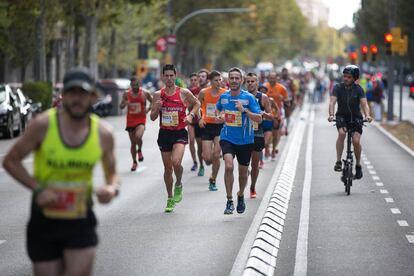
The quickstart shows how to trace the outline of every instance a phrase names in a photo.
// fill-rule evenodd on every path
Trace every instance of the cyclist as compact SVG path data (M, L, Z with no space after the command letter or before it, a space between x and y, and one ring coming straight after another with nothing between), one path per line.
M342 171L342 154L344 146L344 141L346 137L346 129L354 124L356 119L363 119L360 106L362 106L362 111L367 121L371 123L370 110L364 92L361 86L356 83L360 75L360 71L358 67L354 65L347 65L343 70L343 81L334 87L332 96L330 98L328 122L332 122L336 116L336 124L338 131L338 137L336 143L337 160L333 169L338 172ZM355 125L355 131L352 137L356 161L355 176L356 179L361 179L363 175L360 163L361 149L360 139L362 132L362 125ZM335 106L338 102L338 108L335 114Z
M170 64L165 64L162 70L163 79L165 87L154 93L153 102L150 117L153 121L160 117L160 128L157 142L160 150L164 167L164 180L168 196L165 212L173 212L175 204L181 202L183 189L182 180L183 168L181 164L184 154L185 146L188 142L188 134L185 128L187 124L191 123L196 113L198 113L200 104L195 96L189 90L175 86L176 73L176 69L174 65ZM176 177L175 188L173 197L173 171ZM187 116L186 111L189 105L193 108Z
M244 213L246 206L244 200L244 191L248 178L248 168L250 161L251 155L254 145L254 137L253 122L261 123L262 117L260 108L254 96L246 91L240 89L243 82L243 74L240 68L233 68L229 70L230 90L222 94L219 99L216 106L218 111L220 119L224 118L224 125L221 131L220 140L220 145L222 150L225 167L225 173L224 177L227 197L227 202L224 214L232 214L234 210L234 206L232 194L234 178L233 172L234 168L234 158L236 155L239 165L239 187L237 209L237 213Z
M209 74L209 78L211 85L211 87L204 88L200 93L198 98L201 104L202 116L199 121L199 125L202 129L202 156L206 164L208 165L212 164L212 173L209 179L209 191L217 191L216 183L216 179L220 166L220 155L221 151L220 144L220 133L223 125L223 121L216 118L216 105L220 95L227 90L221 87L221 74L217 71L213 71Z
M94 80L86 68L75 68L67 72L64 77L62 99L62 109L53 108L37 116L32 121L23 135L12 148L5 158L3 164L5 169L21 184L33 191L30 217L27 228L27 248L28 254L33 264L34 275L91 275L98 239L96 231L97 220L92 209L92 193L96 193L99 203L108 203L118 194L118 188L114 152L114 141L112 131L107 125L96 116L90 113L95 91L95 84ZM94 165L102 159L106 185L97 187L94 192L92 180ZM33 151L34 153L34 177L23 167L22 160Z
M263 149L265 148L265 139L263 126L264 119L262 123L253 122L254 134L254 147L251 158L251 175L250 198L256 198L257 195L255 187L259 173L259 164ZM248 92L252 94L256 99L260 107L263 120L264 118L272 121L273 117L270 102L266 94L257 91L258 87L258 76L254 73L248 73L246 76L246 81Z
M133 162L131 169L131 171L135 171L138 165L136 157L137 153L137 145L138 147L138 161L142 162L144 159L142 152L142 146L143 142L142 138L144 134L146 121L146 117L147 113L151 110L151 106L147 109L146 104L147 100L152 105L152 98L151 94L147 91L140 87L139 81L137 77L133 76L130 80L131 84L131 88L127 92L123 94L120 106L121 110L127 106L126 127L125 131L128 131L130 142L131 143L130 150Z

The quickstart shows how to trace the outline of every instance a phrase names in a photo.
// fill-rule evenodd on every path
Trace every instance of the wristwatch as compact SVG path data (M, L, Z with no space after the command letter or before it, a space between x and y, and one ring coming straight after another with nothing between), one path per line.
M194 112L190 112L189 115L191 115L194 119L195 115Z

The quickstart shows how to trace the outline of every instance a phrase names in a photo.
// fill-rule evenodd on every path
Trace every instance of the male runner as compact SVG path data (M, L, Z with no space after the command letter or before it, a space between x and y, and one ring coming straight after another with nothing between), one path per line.
M285 134L288 135L288 128L290 120L290 117L296 105L296 90L293 79L289 76L289 73L287 68L283 68L281 73L281 77L280 82L286 89L288 94L288 98L289 104L285 106L285 115L286 119Z
M221 88L221 74L217 71L212 71L209 75L209 79L212 87L205 88L201 91L198 98L201 105L202 117L199 121L199 126L203 129L202 134L202 156L206 164L208 165L212 164L212 173L209 179L209 191L217 191L216 183L216 179L220 166L220 156L221 150L219 140L220 142L220 134L223 124L223 120L216 118L216 105L220 95L226 91L224 88Z
M265 147L264 131L262 127L263 120L262 123L253 122L254 132L254 146L251 158L251 175L250 198L256 198L257 195L255 187L259 173L259 163L263 148ZM258 76L254 73L248 73L246 76L246 81L248 92L252 94L255 98L260 106L262 117L268 120L273 120L273 117L270 102L267 95L257 91L258 87Z
M145 130L146 118L147 113L151 110L151 106L149 108L146 108L146 102L149 101L150 105L152 104L152 97L150 93L140 87L138 78L134 76L130 78L131 84L131 88L127 92L123 94L120 106L121 110L127 106L126 127L125 131L128 131L130 142L131 143L130 150L133 162L131 169L131 171L136 171L138 163L136 159L137 151L137 144L138 146L138 161L142 162L144 159L142 152L142 146L143 142L142 138Z
M198 167L197 158L196 160L195 140L195 136L194 129L193 125L188 125L189 141L189 147L191 155L193 162L193 166L191 167L191 171L196 171ZM189 77L190 78L190 82L189 89L191 91L195 97L198 97L200 90L199 82L198 81L198 77L197 73L191 73Z
M233 173L234 167L233 160L236 155L239 165L239 190L237 194L238 198L237 209L237 213L244 213L246 206L244 200L244 190L247 183L248 175L248 168L250 161L251 155L254 145L254 137L253 122L261 123L262 117L260 108L254 96L246 91L240 89L243 82L243 75L241 69L237 68L233 68L229 70L230 90L222 94L219 99L216 106L221 118L224 118L225 123L221 131L220 140L220 144L222 151L225 164L225 182L227 198L226 208L223 214L232 214L234 210L234 206L232 194L234 178Z
M200 105L196 97L187 89L175 86L176 73L176 69L174 65L170 64L165 64L162 70L165 87L154 93L152 109L150 115L151 120L156 120L160 115L160 128L157 142L160 150L164 166L164 180L168 196L167 205L164 212L173 212L175 204L182 200L182 178L183 168L181 164L184 154L185 146L188 142L188 134L185 128L187 124L191 123L196 113L198 113ZM172 193L173 185L173 171L176 177L174 194L174 198ZM188 106L192 106L191 112L186 116L186 110Z
M33 264L34 275L91 275L98 241L96 230L97 221L92 208L92 193L96 195L100 203L108 203L118 194L118 189L114 151L114 141L111 129L96 116L90 113L95 86L94 80L86 68L76 68L67 72L63 80L62 108L58 109L53 108L37 116L31 122L23 135L10 150L3 162L4 168L19 182L33 192L30 217L27 228L27 248L28 254ZM93 188L92 178L94 165L102 159L106 185ZM21 160L34 151L34 176L30 175L23 165Z
M284 107L289 105L288 93L285 87L281 84L277 82L277 76L276 72L270 72L268 79L268 83L265 84L266 89L267 87L268 92L267 94L270 100L274 99L273 100L276 104L279 110L279 116L274 117L273 132L273 138L272 147L273 145L271 156L272 160L275 160L277 151L278 153L277 147L280 140L281 135L281 131L283 124L283 119Z

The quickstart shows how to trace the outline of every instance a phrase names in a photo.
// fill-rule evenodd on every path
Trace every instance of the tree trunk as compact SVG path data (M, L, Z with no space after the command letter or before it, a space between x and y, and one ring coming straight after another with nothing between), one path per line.
M35 70L34 75L36 80L46 81L47 76L46 73L46 61L45 38L45 5L44 0L40 0L40 10L41 8L40 16L36 20L36 50L35 61L36 59L34 70Z
M111 74L111 78L115 78L117 77L116 62L115 47L116 49L116 28L114 27L112 27L110 41L110 46L108 55L109 63L109 68L111 71L110 76Z
M94 14L85 16L86 30L85 41L84 58L85 64L90 70L93 76L96 78L98 77L97 54L98 47L97 44L97 18Z

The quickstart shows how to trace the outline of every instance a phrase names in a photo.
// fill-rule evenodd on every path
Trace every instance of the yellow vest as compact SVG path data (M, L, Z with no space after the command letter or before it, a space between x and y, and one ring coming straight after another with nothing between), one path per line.
M90 115L90 124L89 133L84 143L77 147L71 147L65 144L61 137L58 121L58 117L56 109L51 109L48 111L49 119L49 123L47 132L44 140L39 149L35 151L34 158L34 177L42 188L49 188L55 191L58 195L58 204L52 208L43 208L43 212L46 217L62 219L76 219L86 217L86 210L92 206L92 192L93 186L92 179L94 165L102 158L102 150L100 146L99 131L99 118L95 115Z

